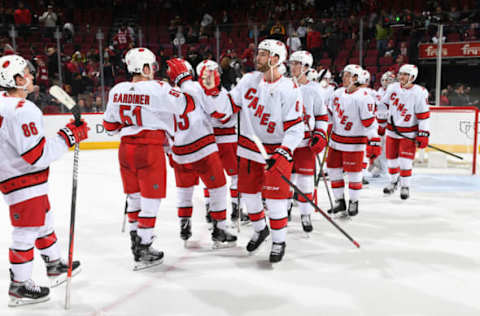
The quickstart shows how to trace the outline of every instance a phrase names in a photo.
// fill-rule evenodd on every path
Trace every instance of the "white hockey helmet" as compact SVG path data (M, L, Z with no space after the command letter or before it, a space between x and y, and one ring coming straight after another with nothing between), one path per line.
M384 73L381 78L381 83L384 88L386 88L387 85L395 81L395 76L393 72L389 71L388 71Z
M197 76L200 76L201 71L205 68L206 68L209 70L216 70L220 73L221 73L221 69L218 64L215 61L206 59L208 60L204 60L197 65L196 68L196 72ZM187 67L188 69L188 66Z
M271 56L276 54L279 58L278 63L274 65L269 65L274 67L279 66L285 62L287 58L287 49L284 43L278 40L268 39L266 39L261 42L260 42L258 46L258 50L265 50L269 52Z
M158 65L156 61L156 55L147 48L131 48L125 56L125 61L127 65L127 69L129 73L133 73L140 74L149 78L153 78L154 72L158 70ZM147 76L143 71L144 65L148 65L151 71L151 74Z
M187 69L193 77L194 75L195 77L195 73L194 70L192 66L187 60L183 59L184 62Z
M304 66L308 67L308 68L312 67L313 63L313 57L311 53L307 51L303 50L301 51L297 51L291 54L289 60L289 62L293 62L294 61L299 62Z
M347 72L351 74L351 84L360 83L359 79L360 80L362 76L362 72L363 70L361 66L354 64L350 64L344 67L343 73L345 73ZM354 76L357 76L356 80L355 78L354 80Z
M320 75L315 69L311 68L307 71L306 75L307 79L307 80L312 81L317 81L319 79Z
M411 64L405 64L401 66L398 72L400 75L400 73L404 73L409 75L409 82L413 82L416 80L418 73L418 69L415 65Z
M330 71L329 70L325 68L326 69L322 69L322 70L319 74L319 79L322 78L320 82L320 84L322 88L327 88L329 85L332 79L332 75ZM322 77L323 74L323 79Z
M370 82L370 73L366 70L362 70L361 72L361 76L359 77L358 82L361 84L369 84Z
M281 64L280 64L278 68L278 72L282 75L284 75L287 71L287 69L284 63L283 63Z
M27 61L22 57L18 55L7 55L0 58L0 86L6 88L25 88L29 82L23 86L17 86L15 79L16 76L19 75L25 79L25 70L28 65Z

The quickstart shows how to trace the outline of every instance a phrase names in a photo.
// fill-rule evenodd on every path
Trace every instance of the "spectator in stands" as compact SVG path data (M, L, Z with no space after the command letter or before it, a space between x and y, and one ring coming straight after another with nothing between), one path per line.
M270 36L271 38L283 41L285 40L285 28L278 19L275 24L271 27L270 32Z
M35 59L34 59L37 65L36 70L36 74L35 83L40 87L42 91L46 91L49 87L50 85L48 68L45 62L44 56L36 56Z
M258 35L260 39L262 39L268 36L269 34L269 33L267 29L266 24L262 23L259 28L259 33Z
M92 112L100 112L104 110L102 99L102 97L100 96L96 96L95 101L92 106Z
M441 90L440 102L440 106L446 106L450 105L450 102L447 95L448 91L447 89L442 89L444 90Z
M461 14L461 12L457 11L457 7L454 5L452 5L449 12L447 14L449 22L454 23L458 22L460 18Z
M307 42L306 49L312 53L314 60L317 60L321 58L321 54L320 56L322 45L322 36L320 32L316 30L311 27L308 27L307 38Z
M244 51L241 56L242 64L243 62L244 71L247 72L253 71L255 66L254 62L255 54L255 45L254 43L250 43L246 49Z
M467 105L467 101L464 92L464 85L460 83L457 83L453 95L449 98L450 100L450 105L455 106L465 106Z
M8 36L8 26L14 23L14 21L13 17L11 13L9 13L9 10L4 8L3 6L0 6L0 36Z
M48 5L47 9L38 19L40 23L42 23L45 28L44 30L46 35L53 38L53 35L56 27L57 21L58 18L56 13L53 11L53 7L52 5Z
M307 29L305 19L300 20L300 24L297 29L296 32L298 36L302 43L302 47L306 47L306 41Z
M103 68L104 76L104 82L105 86L110 87L114 85L114 68L110 60L110 57L107 55L108 56L104 57L104 64Z
M439 42L439 33L437 32L435 36L432 37L432 41L434 44L438 44ZM446 41L446 37L444 36L442 36L442 43L445 43Z
M293 32L290 37L289 36L286 42L288 49L289 47L290 52L294 52L298 50L302 47L302 45L301 41L296 32Z
M392 56L392 58L395 58L398 54L399 53L395 45L395 44L394 40L389 40L385 49L385 53L384 56Z
M47 64L49 76L54 76L56 73L58 76L58 57L57 52L55 47L52 46L47 48L47 53L46 51L47 59L48 59Z
M471 97L471 88L470 86L466 86L464 89L464 93L466 102L468 106L475 106L479 108L480 108L480 101L477 99L473 100Z
M382 56L384 55L388 40L391 34L390 28L386 27L388 26L383 25L384 17L382 16L378 21L376 25L376 33L375 37L377 42L377 50L379 51L379 55Z
M86 106L86 102L84 98L83 97L79 97L77 103L77 104L79 108L81 113L87 113L88 111L87 107Z
M113 45L117 54L123 55L123 53L129 46L133 41L133 40L128 30L126 25L122 25L118 30L114 37L113 38Z
M32 16L30 10L27 8L25 8L23 2L19 2L18 4L18 8L14 11L14 19L15 25L17 28L19 35L20 36L25 37L25 36L28 32L28 28L31 24L32 20Z
M43 109L47 106L49 102L49 98L47 94L43 93L38 85L36 85L35 84L33 93L29 94L27 98L29 100L33 102L43 111Z
M408 49L407 42L401 42L400 45L399 53L404 56L409 56L408 51Z
M68 22L64 24L63 29L63 36L65 40L66 41L70 43L72 42L73 38L75 33L73 24L69 22Z
M186 55L186 60L192 65L193 69L196 69L196 66L203 60L202 56L199 55L197 49L194 48L196 47L190 46L188 51Z

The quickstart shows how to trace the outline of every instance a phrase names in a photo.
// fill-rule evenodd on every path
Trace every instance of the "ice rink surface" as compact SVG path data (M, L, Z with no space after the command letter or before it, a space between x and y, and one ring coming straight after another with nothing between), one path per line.
M0 293L4 293L0 305L0 315L205 315L214 316L229 315L250 316L284 315L427 316L480 315L480 177L468 175L466 171L415 169L410 200L401 201L398 193L390 197L383 196L382 189L387 179L375 179L362 192L359 216L350 221L338 220L339 224L362 245L358 250L318 213L313 215L314 232L307 238L300 225L298 209L293 209L293 221L289 223L286 254L282 262L273 266L268 261L270 242L254 255L250 256L243 250L252 232L250 225L242 228L236 248L212 250L201 190L197 189L194 196L193 235L187 250L179 237L179 226L175 204L176 193L173 173L169 171L167 199L162 204L157 221L155 247L165 251L165 263L149 270L133 272L129 235L120 232L125 200L121 185L116 150L84 151L80 152L79 186L77 210L75 258L81 260L83 271L72 280L72 307L68 312L63 309L65 285L52 289L50 301L42 304L11 308L7 307L9 278L8 267L8 248L10 244L10 228L7 205L0 201L0 209L4 215L1 227ZM50 199L56 220L56 229L65 259L67 255L73 156L71 152L51 166L50 185ZM43 286L47 284L44 264L36 251L33 279ZM319 186L320 208L327 209L329 205L323 184Z

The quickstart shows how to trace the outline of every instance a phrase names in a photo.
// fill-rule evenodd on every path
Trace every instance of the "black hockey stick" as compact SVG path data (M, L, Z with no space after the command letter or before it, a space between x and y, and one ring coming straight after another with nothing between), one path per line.
M237 153L237 158L236 156L237 162L237 201L238 213L237 226L237 230L240 234L240 226L242 214L241 205L240 193L238 190L238 175L240 159L240 157ZM238 111L237 114L237 144L239 139L240 133L240 111Z
M427 148L428 147L446 154L454 157L458 159L463 160L463 157L457 155L442 149L432 145L427 144ZM393 121L393 119L390 115L390 122L395 133L396 134L401 137L408 139L418 144L418 143L415 139L408 137L403 134L399 132Z
M127 215L128 201L128 194L125 201L124 213L122 225L121 231L122 233L125 232L126 222Z
M65 299L65 309L70 309L70 299L71 281L73 260L74 238L76 208L76 205L78 174L79 146L78 142L75 143L74 154L73 172L72 187L71 211L70 222L69 245L67 279ZM68 108L71 110L75 120L74 125L79 126L82 124L80 110L73 99L61 88L57 86L52 86L48 92Z
M286 177L278 171L282 179L292 188L293 188L296 193L300 195L322 215L326 219L346 237L358 248L360 248L360 244L356 241L337 224L320 208L310 199L294 184ZM262 143L255 134L251 136L260 151L266 162L268 159L268 155Z

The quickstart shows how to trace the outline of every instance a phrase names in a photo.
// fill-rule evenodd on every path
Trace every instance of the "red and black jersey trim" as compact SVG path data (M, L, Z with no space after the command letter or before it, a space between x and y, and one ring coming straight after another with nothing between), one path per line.
M345 144L354 145L358 145L367 144L368 138L365 136L342 136L337 134L333 132L331 136L332 140L338 143Z
M371 126L374 122L375 120L375 116L373 116L367 119L362 119L362 125L367 128Z
M45 183L48 181L49 172L49 168L43 170L14 177L5 180L0 183L0 191L4 194L8 194L19 190L38 185Z
M324 115L319 115L315 116L315 121L323 121L328 122L328 115L326 114Z
M294 126L299 123L303 122L302 121L301 117L297 117L299 118L292 120L283 122L283 130L286 131L290 128Z
M236 135L236 132L235 127L222 128L218 127L214 127L214 135L217 136L225 136Z
M116 122L109 122L105 120L103 120L103 125L105 129L106 130L110 132L113 131L120 129L123 127L123 124Z
M208 146L208 145L215 144L215 137L213 134L209 134L189 144L178 146L174 145L172 148L173 153L179 156L187 155L192 154Z
M260 152L255 143L255 142L244 136L240 135L239 139L238 140L238 146L246 149L256 153L260 154ZM277 148L282 145L280 144L263 144L268 154L273 154L276 148Z
M32 148L21 155L22 158L28 163L32 165L34 165L42 156L44 151L44 147L46 143L45 137L42 137L36 145Z
M225 118L226 114L217 112L218 111L215 111L211 113L210 116L216 119L219 119L220 120Z
M407 127L395 126L398 132L403 133L414 132L418 131L418 125L413 125L415 126ZM387 125L387 129L391 131L394 131L393 127L389 122Z
M430 116L430 112L428 111L426 112L420 113L416 113L416 116L418 120L424 120L429 118Z
M183 115L188 113L194 111L196 107L195 105L195 101L194 101L193 97L186 93L182 93L185 95L186 101L186 105L185 110L183 114Z
M387 123L387 119L383 119L377 118L377 122L380 124L382 124Z
M232 112L235 113L239 112L241 109L241 107L237 105L236 104L230 94L227 94L232 108Z

